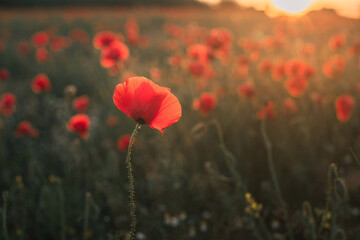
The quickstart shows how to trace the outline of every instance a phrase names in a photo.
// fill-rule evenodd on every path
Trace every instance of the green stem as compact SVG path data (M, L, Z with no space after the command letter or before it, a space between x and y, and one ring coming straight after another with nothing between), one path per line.
M138 123L137 124L134 129L129 143L128 150L126 158L126 162L128 171L128 177L130 188L129 195L130 207L131 227L130 232L130 236L129 240L134 240L135 238L136 225L135 204L135 195L134 180L132 171L131 158L131 153L133 145L133 142L142 124Z
M276 172L273 160L272 149L272 145L266 131L266 118L263 118L262 122L261 123L261 132L264 140L267 153L267 157L269 169L271 174L273 184L275 188L275 191L282 207L284 211L286 225L290 239L292 240L294 239L293 234L292 228L290 220L289 215L281 190Z
M352 148L350 148L350 150L358 165L360 166L360 161L356 154Z
M88 222L90 207L90 202L91 194L88 192L87 192L85 197L85 201L84 218L84 226L83 239L86 240L87 238Z
M3 198L4 202L3 207L3 217L2 215L3 219L2 218L3 222L3 235L5 240L9 240L8 236L7 227L7 216L6 218L7 212L7 204L8 192L3 192Z
M268 240L272 240L271 234L270 233L265 223L263 218L261 217L259 217L259 223Z
M58 191L60 207L59 209L61 232L60 234L61 240L66 240L66 228L65 211L65 207L64 194L62 186L62 183L60 179L58 181Z

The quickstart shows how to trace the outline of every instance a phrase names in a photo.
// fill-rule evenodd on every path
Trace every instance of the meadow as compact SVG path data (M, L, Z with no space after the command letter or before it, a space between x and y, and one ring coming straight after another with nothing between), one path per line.
M264 13L251 10L221 10L182 8L71 8L65 9L0 10L0 189L1 239L9 240L16 239L129 239L130 222L128 169L125 162L129 140L136 122L115 106L113 96L116 85L142 75L163 87L169 87L181 104L182 117L162 132L144 125L139 130L132 152L137 224L136 239L253 239L261 240L292 239L329 240L360 239L360 160L360 108L360 19L345 19L328 10L313 12L298 18L285 17L269 18Z

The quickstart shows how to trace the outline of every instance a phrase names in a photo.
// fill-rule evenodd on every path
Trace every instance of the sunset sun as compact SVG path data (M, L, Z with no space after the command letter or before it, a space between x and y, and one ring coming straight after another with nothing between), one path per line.
M273 2L275 6L276 7L283 11L291 13L298 13L306 9L310 4L313 0L301 0L303 1L295 0L273 0Z

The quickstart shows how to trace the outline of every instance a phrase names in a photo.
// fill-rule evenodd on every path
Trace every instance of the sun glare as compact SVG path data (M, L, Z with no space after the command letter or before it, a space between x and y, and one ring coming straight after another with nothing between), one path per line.
M281 10L290 13L298 13L306 9L310 4L314 0L273 0L274 5Z

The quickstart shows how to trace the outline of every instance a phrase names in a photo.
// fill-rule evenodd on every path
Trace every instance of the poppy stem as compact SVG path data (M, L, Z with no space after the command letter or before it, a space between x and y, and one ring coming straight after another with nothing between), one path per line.
M131 223L130 236L129 240L134 240L135 238L136 225L135 204L135 197L134 180L132 171L131 158L131 153L133 145L134 140L140 128L141 128L141 124L137 123L132 133L129 144L126 158L126 162L128 171L128 177L130 188L129 192L130 210Z
M281 207L283 208L286 226L288 231L289 238L292 240L294 239L293 234L292 228L289 216L289 213L286 207L286 204L283 197L278 178L276 172L273 159L272 150L272 145L266 131L266 118L265 116L261 122L261 133L263 137L265 144L267 155L268 164L272 179L273 184L275 188L275 191L280 202Z
M3 224L3 235L5 240L8 240L9 239L7 229L7 204L8 196L8 192L3 192L2 196L3 198L4 203L3 204L3 214L2 218Z

